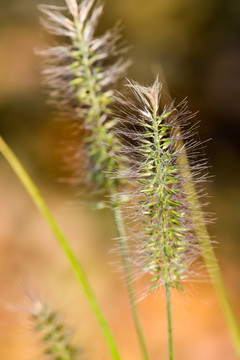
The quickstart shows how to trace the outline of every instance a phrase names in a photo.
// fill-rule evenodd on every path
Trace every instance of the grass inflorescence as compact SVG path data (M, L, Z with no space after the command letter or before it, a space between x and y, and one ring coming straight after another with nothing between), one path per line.
M39 333L41 337L41 341L44 347L44 352L49 355L51 360L82 360L83 358L80 349L73 345L71 339L71 333L66 327L63 321L61 314L57 311L53 311L47 303L43 303L37 299L33 304L33 308L31 312L31 316L34 326L35 331Z
M85 130L86 134L84 147L86 159L87 177L84 184L91 182L98 192L107 192L113 186L118 186L119 180L111 176L112 170L120 167L121 159L118 155L120 144L113 129L116 124L111 115L111 108L114 101L113 93L118 81L123 75L130 63L121 56L126 52L126 48L119 43L121 38L118 25L101 36L95 37L95 31L98 21L103 9L103 5L96 5L94 0L84 0L78 5L76 0L67 0L68 14L64 8L41 4L40 9L44 15L41 21L47 31L54 35L60 36L66 41L59 45L50 47L40 52L44 59L43 66L43 80L50 93L50 97L61 113L66 115L76 122L77 131ZM74 157L75 161L71 161L72 170L76 182L82 182L79 159L83 156L81 143L75 144Z
M128 83L135 95L137 101L132 101L123 97L118 98L123 108L121 118L126 130L121 130L125 140L124 156L130 165L127 175L130 182L135 183L135 191L132 196L136 211L135 215L142 225L139 232L136 256L136 260L141 266L142 271L150 274L151 290L158 289L162 284L182 289L181 281L185 280L192 273L191 265L199 254L199 248L194 231L194 226L189 211L189 205L185 196L183 185L187 178L183 177L184 172L178 161L183 155L183 150L187 148L193 153L198 145L191 137L188 141L189 134L188 130L182 131L192 114L187 111L185 102L176 107L173 103L161 109L160 99L161 95L161 85L157 78L152 87L143 87L136 83ZM198 181L205 180L204 176L200 177L200 173L205 169L205 165L200 161L192 170L198 174ZM185 147L179 142L185 139Z
M130 81L128 85L135 95L135 100L131 100L122 96L118 99L122 113L119 120L123 124L124 128L120 130L125 146L122 154L130 166L125 175L134 186L134 191L131 195L135 216L139 225L138 229L136 249L133 253L134 262L138 264L138 269L141 273L150 275L150 291L156 290L163 286L165 287L167 304L169 344L169 358L173 360L173 342L171 296L171 288L183 289L182 282L189 278L193 273L192 265L199 255L200 251L195 232L194 219L191 218L189 198L185 195L184 184L188 179L183 165L180 159L184 157L187 149L191 156L195 158L199 144L193 137L193 129L187 130L186 126L189 120L193 115L188 111L186 101L176 107L173 101L169 106L161 106L161 84L157 79L151 87L145 87ZM204 161L199 161L191 168L191 172L198 182L206 180L203 171L207 169Z

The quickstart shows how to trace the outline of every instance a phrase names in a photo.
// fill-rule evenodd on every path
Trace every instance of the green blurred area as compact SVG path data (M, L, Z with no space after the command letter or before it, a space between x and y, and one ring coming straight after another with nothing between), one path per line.
M133 45L129 53L134 63L126 76L146 85L150 85L158 73L173 97L179 101L187 96L190 109L194 112L198 111L197 118L201 120L199 134L201 140L211 139L203 150L209 160L210 175L214 175L207 187L212 198L209 210L217 214L217 220L210 228L210 233L216 236L218 254L235 305L239 305L240 285L238 280L239 276L240 229L239 225L240 211L240 77L240 2L236 0L170 0L106 0L105 10L98 29L99 33L104 31L121 19L124 37L129 45ZM47 96L41 87L40 70L40 61L33 49L44 47L45 39L39 24L37 6L40 0L1 0L0 5L0 134L5 138L39 184L44 184L45 193L51 197L66 191L66 187L57 183L56 179L62 175L62 167L61 155L56 150L64 138L66 129L64 123L54 121L54 113L46 104ZM101 251L105 250L98 243L91 264ZM54 0L45 3L63 4L63 1ZM12 252L15 245L11 244L6 253ZM22 256L28 256L26 243ZM112 235L111 231L105 236L109 240ZM3 186L0 192L5 193ZM19 186L18 192L23 191ZM99 258L97 264L101 263Z

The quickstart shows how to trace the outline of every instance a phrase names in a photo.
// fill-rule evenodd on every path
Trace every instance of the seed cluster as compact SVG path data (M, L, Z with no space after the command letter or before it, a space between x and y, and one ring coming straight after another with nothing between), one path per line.
M158 80L150 87L144 87L134 83L129 84L136 98L136 102L122 97L118 100L123 108L121 119L127 123L126 129L123 133L125 140L125 156L131 165L128 174L129 180L134 181L139 200L135 210L136 218L141 220L140 230L138 230L138 240L137 263L140 263L141 269L150 274L150 279L152 283L151 291L164 284L182 289L181 281L188 277L191 272L190 266L198 254L198 248L193 230L193 225L190 218L183 187L183 182L187 180L182 175L184 170L181 164L184 148L181 143L184 137L182 130L178 123L180 112L173 104L164 107L161 112L160 105L161 85ZM191 146L195 148L192 141Z
M99 37L94 36L95 29L103 9L102 5L94 6L95 0L84 0L78 5L76 0L66 0L71 17L65 16L64 11L61 7L43 5L39 6L43 14L42 23L49 32L54 35L60 35L65 41L64 45L55 46L40 52L45 57L43 74L45 83L50 91L50 95L59 109L76 121L78 131L83 128L87 134L85 141L86 165L88 172L87 183L89 179L99 190L108 190L113 184L117 186L120 179L113 179L109 174L120 167L121 158L117 155L120 148L118 139L113 130L116 123L111 117L111 107L114 100L112 90L130 63L119 56L125 52L126 48L118 46L120 38L118 26ZM75 159L83 157L81 146L75 144ZM79 164L75 161L73 165L76 177L81 177Z
M37 302L35 304L34 310L32 313L32 318L35 324L35 330L42 335L42 341L45 346L45 353L51 355L52 360L78 360L82 359L80 352L76 347L71 344L71 333L65 329L64 323L62 322L61 315L57 312L51 311L48 305Z

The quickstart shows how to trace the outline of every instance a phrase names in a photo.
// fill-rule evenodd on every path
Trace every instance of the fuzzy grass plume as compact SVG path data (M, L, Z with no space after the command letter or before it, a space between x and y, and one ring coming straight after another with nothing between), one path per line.
M82 182L81 158L86 157L87 179L86 183L90 182L95 185L96 190L102 192L108 192L110 187L119 185L119 180L109 176L113 169L118 169L121 161L118 155L119 141L112 130L115 125L115 121L111 119L111 106L114 100L113 93L117 82L123 75L130 62L125 61L122 56L127 50L119 42L121 38L118 25L97 38L94 33L103 9L103 5L99 3L95 4L95 0L83 0L79 6L76 0L66 0L67 8L48 5L40 5L40 9L43 14L41 22L47 31L62 38L62 42L39 53L44 57L43 66L43 80L50 93L50 97L62 114L75 121L77 132L85 130L86 134L84 147L85 155L82 154L82 147L77 143L73 146L74 159L70 159L75 182Z
M169 349L170 359L173 359L173 350L171 308L171 288L176 287L182 289L182 282L188 279L195 280L202 277L202 269L192 265L200 253L202 256L218 298L232 338L238 358L240 358L240 332L239 323L226 288L206 225L212 220L212 214L203 213L204 203L199 198L207 198L202 183L207 181L207 162L202 153L202 145L197 136L197 124L190 123L193 114L188 110L186 100L177 106L173 102L161 110L160 102L161 84L156 80L152 87L143 87L134 82L129 84L136 97L136 103L122 97L119 99L122 110L121 122L126 124L126 130L122 131L125 142L125 156L130 165L130 171L126 175L130 181L134 180L137 190L132 196L135 202L141 193L139 202L135 210L137 220L142 218L142 229L138 229L137 256L136 262L140 265L140 270L149 274L152 281L151 290L158 288L165 284L166 292L169 329Z
M120 119L125 130L120 130L125 143L123 155L130 165L126 177L134 184L135 192L131 195L135 209L134 213L140 227L137 237L137 250L133 254L135 261L140 267L141 271L150 275L151 291L164 286L166 291L169 343L169 359L174 360L173 347L172 314L171 307L171 288L177 288L183 290L182 283L193 273L192 264L196 259L200 252L195 233L195 225L189 210L189 206L184 189L184 184L187 180L181 160L187 150L191 160L197 156L199 143L193 139L194 127L187 130L186 125L193 115L188 111L186 101L176 107L173 103L161 109L161 85L157 78L155 82L151 87L145 87L133 82L128 83L136 98L135 102L121 96L118 100L123 112ZM206 177L203 173L206 167L205 160L196 162L191 168L193 178L198 182L206 181Z
M193 126L190 130L186 130L186 124L192 115L187 109L186 101L176 107L172 104L161 109L160 99L161 93L161 85L157 79L152 87L143 87L136 83L128 83L136 97L137 103L122 97L119 100L123 108L121 121L133 128L125 129L122 133L125 139L125 157L131 165L127 175L130 181L136 181L136 191L132 198L137 195L136 218L141 220L143 225L140 231L142 241L137 252L137 259L143 270L151 275L151 290L158 289L162 284L182 289L181 281L186 279L191 273L191 265L199 254L199 250L194 232L194 225L191 220L189 212L189 205L186 200L183 184L187 179L182 176L184 168L180 168L179 160L183 155L183 151L187 150L190 154L190 158L194 158L197 152L198 142L192 139L194 131ZM205 177L202 173L206 166L204 161L199 161L191 168L197 182L206 181ZM184 141L185 150L179 141Z
M36 299L33 304L34 305L31 313L31 317L34 324L34 328L36 332L40 333L41 337L41 341L44 347L46 355L47 353L50 359L55 360L82 360L83 358L79 349L72 344L71 339L71 332L67 330L65 326L60 313L55 311L52 311L49 305L43 303Z

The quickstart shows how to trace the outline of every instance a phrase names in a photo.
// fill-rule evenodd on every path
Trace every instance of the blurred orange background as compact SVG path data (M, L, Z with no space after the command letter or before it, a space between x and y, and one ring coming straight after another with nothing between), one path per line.
M203 140L212 139L204 151L209 159L210 174L214 176L207 188L212 200L208 210L216 214L217 220L208 230L217 242L216 251L232 302L240 320L240 266L239 262L240 238L240 144L239 140L240 126L240 2L233 0L227 1L221 0L161 0L107 0L104 13L97 31L102 32L121 18L124 28L123 33L128 43L134 45L129 54L133 60L133 65L126 76L144 84L151 84L159 71L161 80L166 81L173 97L181 100L187 95L191 111L199 111L197 118L201 120L199 137ZM0 6L0 123L1 135L5 138L36 182L61 226L73 245L117 338L124 360L140 359L122 274L115 271L116 255L110 252L115 243L112 239L116 236L110 212L106 211L95 212L80 204L69 187L56 181L61 175L61 156L56 150L65 130L59 122L54 122L52 113L46 104L46 97L40 84L40 62L33 49L44 46L42 30L39 25L37 8L38 0L2 0ZM74 339L83 349L87 359L109 359L104 340L83 293L51 232L5 161L0 159L0 271L0 360L44 359L39 342L32 330L32 325L27 314L20 308L29 306L23 288L51 303L53 307L62 311L68 325L74 329ZM186 286L185 294L173 293L173 312L176 360L237 360L225 322L211 284L203 283ZM164 296L161 292L157 297L152 295L139 303L151 359L167 359L167 323ZM62 4L61 0L50 3Z

